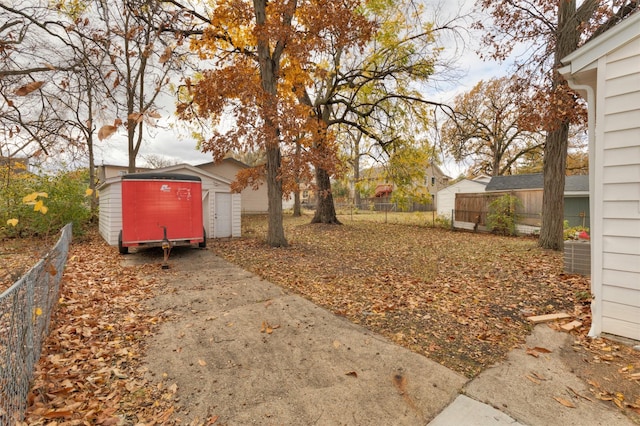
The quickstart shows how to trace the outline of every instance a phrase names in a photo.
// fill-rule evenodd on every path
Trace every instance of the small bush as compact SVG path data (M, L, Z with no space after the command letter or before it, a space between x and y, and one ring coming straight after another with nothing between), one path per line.
M450 218L444 215L439 215L435 218L434 223L434 227L449 229L451 228L451 222Z
M501 235L516 235L516 225L519 218L516 212L517 208L522 206L522 204L518 198L508 194L506 194L493 201L489 205L489 212L487 215L487 225L489 230L493 233Z
M82 171L60 172L55 175L38 175L26 172L20 173L9 172L0 170L2 180L0 187L0 232L7 236L46 236L57 232L69 222L73 223L74 234L81 234L91 215L89 200L85 193L88 186L88 171ZM25 202L25 196L39 194L32 202ZM8 224L9 219L17 219L18 223L13 226Z

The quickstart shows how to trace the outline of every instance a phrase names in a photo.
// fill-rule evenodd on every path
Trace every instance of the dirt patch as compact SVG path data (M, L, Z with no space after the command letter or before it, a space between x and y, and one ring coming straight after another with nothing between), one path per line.
M570 349L562 351L561 358L570 367L571 371L587 383L592 398L626 413L635 423L640 424L640 352L633 349L634 344L639 342L623 341L610 338L592 339L577 335Z

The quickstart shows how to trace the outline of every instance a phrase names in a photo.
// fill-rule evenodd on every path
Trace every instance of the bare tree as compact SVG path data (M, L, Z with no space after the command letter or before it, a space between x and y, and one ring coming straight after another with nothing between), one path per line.
M535 156L540 156L544 145L544 137L541 133L526 130L527 112L520 107L526 101L521 91L511 89L511 79L505 77L477 83L469 92L460 95L455 98L453 107L455 111L442 127L443 144L456 161L470 159L472 163L470 172L474 175L484 174L494 176L517 173L518 164Z

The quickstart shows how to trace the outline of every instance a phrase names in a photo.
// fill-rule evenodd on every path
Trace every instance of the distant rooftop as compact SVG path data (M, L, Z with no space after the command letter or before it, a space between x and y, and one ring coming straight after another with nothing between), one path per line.
M542 189L544 184L543 176L540 172L536 174L510 175L508 176L496 176L492 177L490 182L486 186L486 191L500 191L526 189ZM586 175L573 175L565 177L565 192L578 192L582 191L589 192L589 177Z

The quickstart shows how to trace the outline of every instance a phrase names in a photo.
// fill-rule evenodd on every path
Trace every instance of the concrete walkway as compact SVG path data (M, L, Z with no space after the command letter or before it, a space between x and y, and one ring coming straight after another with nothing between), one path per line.
M152 309L170 314L173 319L162 324L158 333L150 341L146 358L150 378L175 392L177 408L175 418L182 424L200 424L215 420L217 425L436 425L632 425L628 419L597 401L574 401L578 408L563 407L553 396L569 398L567 386L587 396L586 386L550 354L536 358L526 355L523 350L513 351L506 362L488 370L472 381L426 358L394 344L382 337L329 312L217 257L207 250L182 249L172 252L169 270L164 271L167 285L166 292L151 301ZM539 325L528 344L558 350L568 336ZM129 264L157 262L157 251L130 254L126 259ZM537 385L526 378L531 371L548 378L542 385Z

